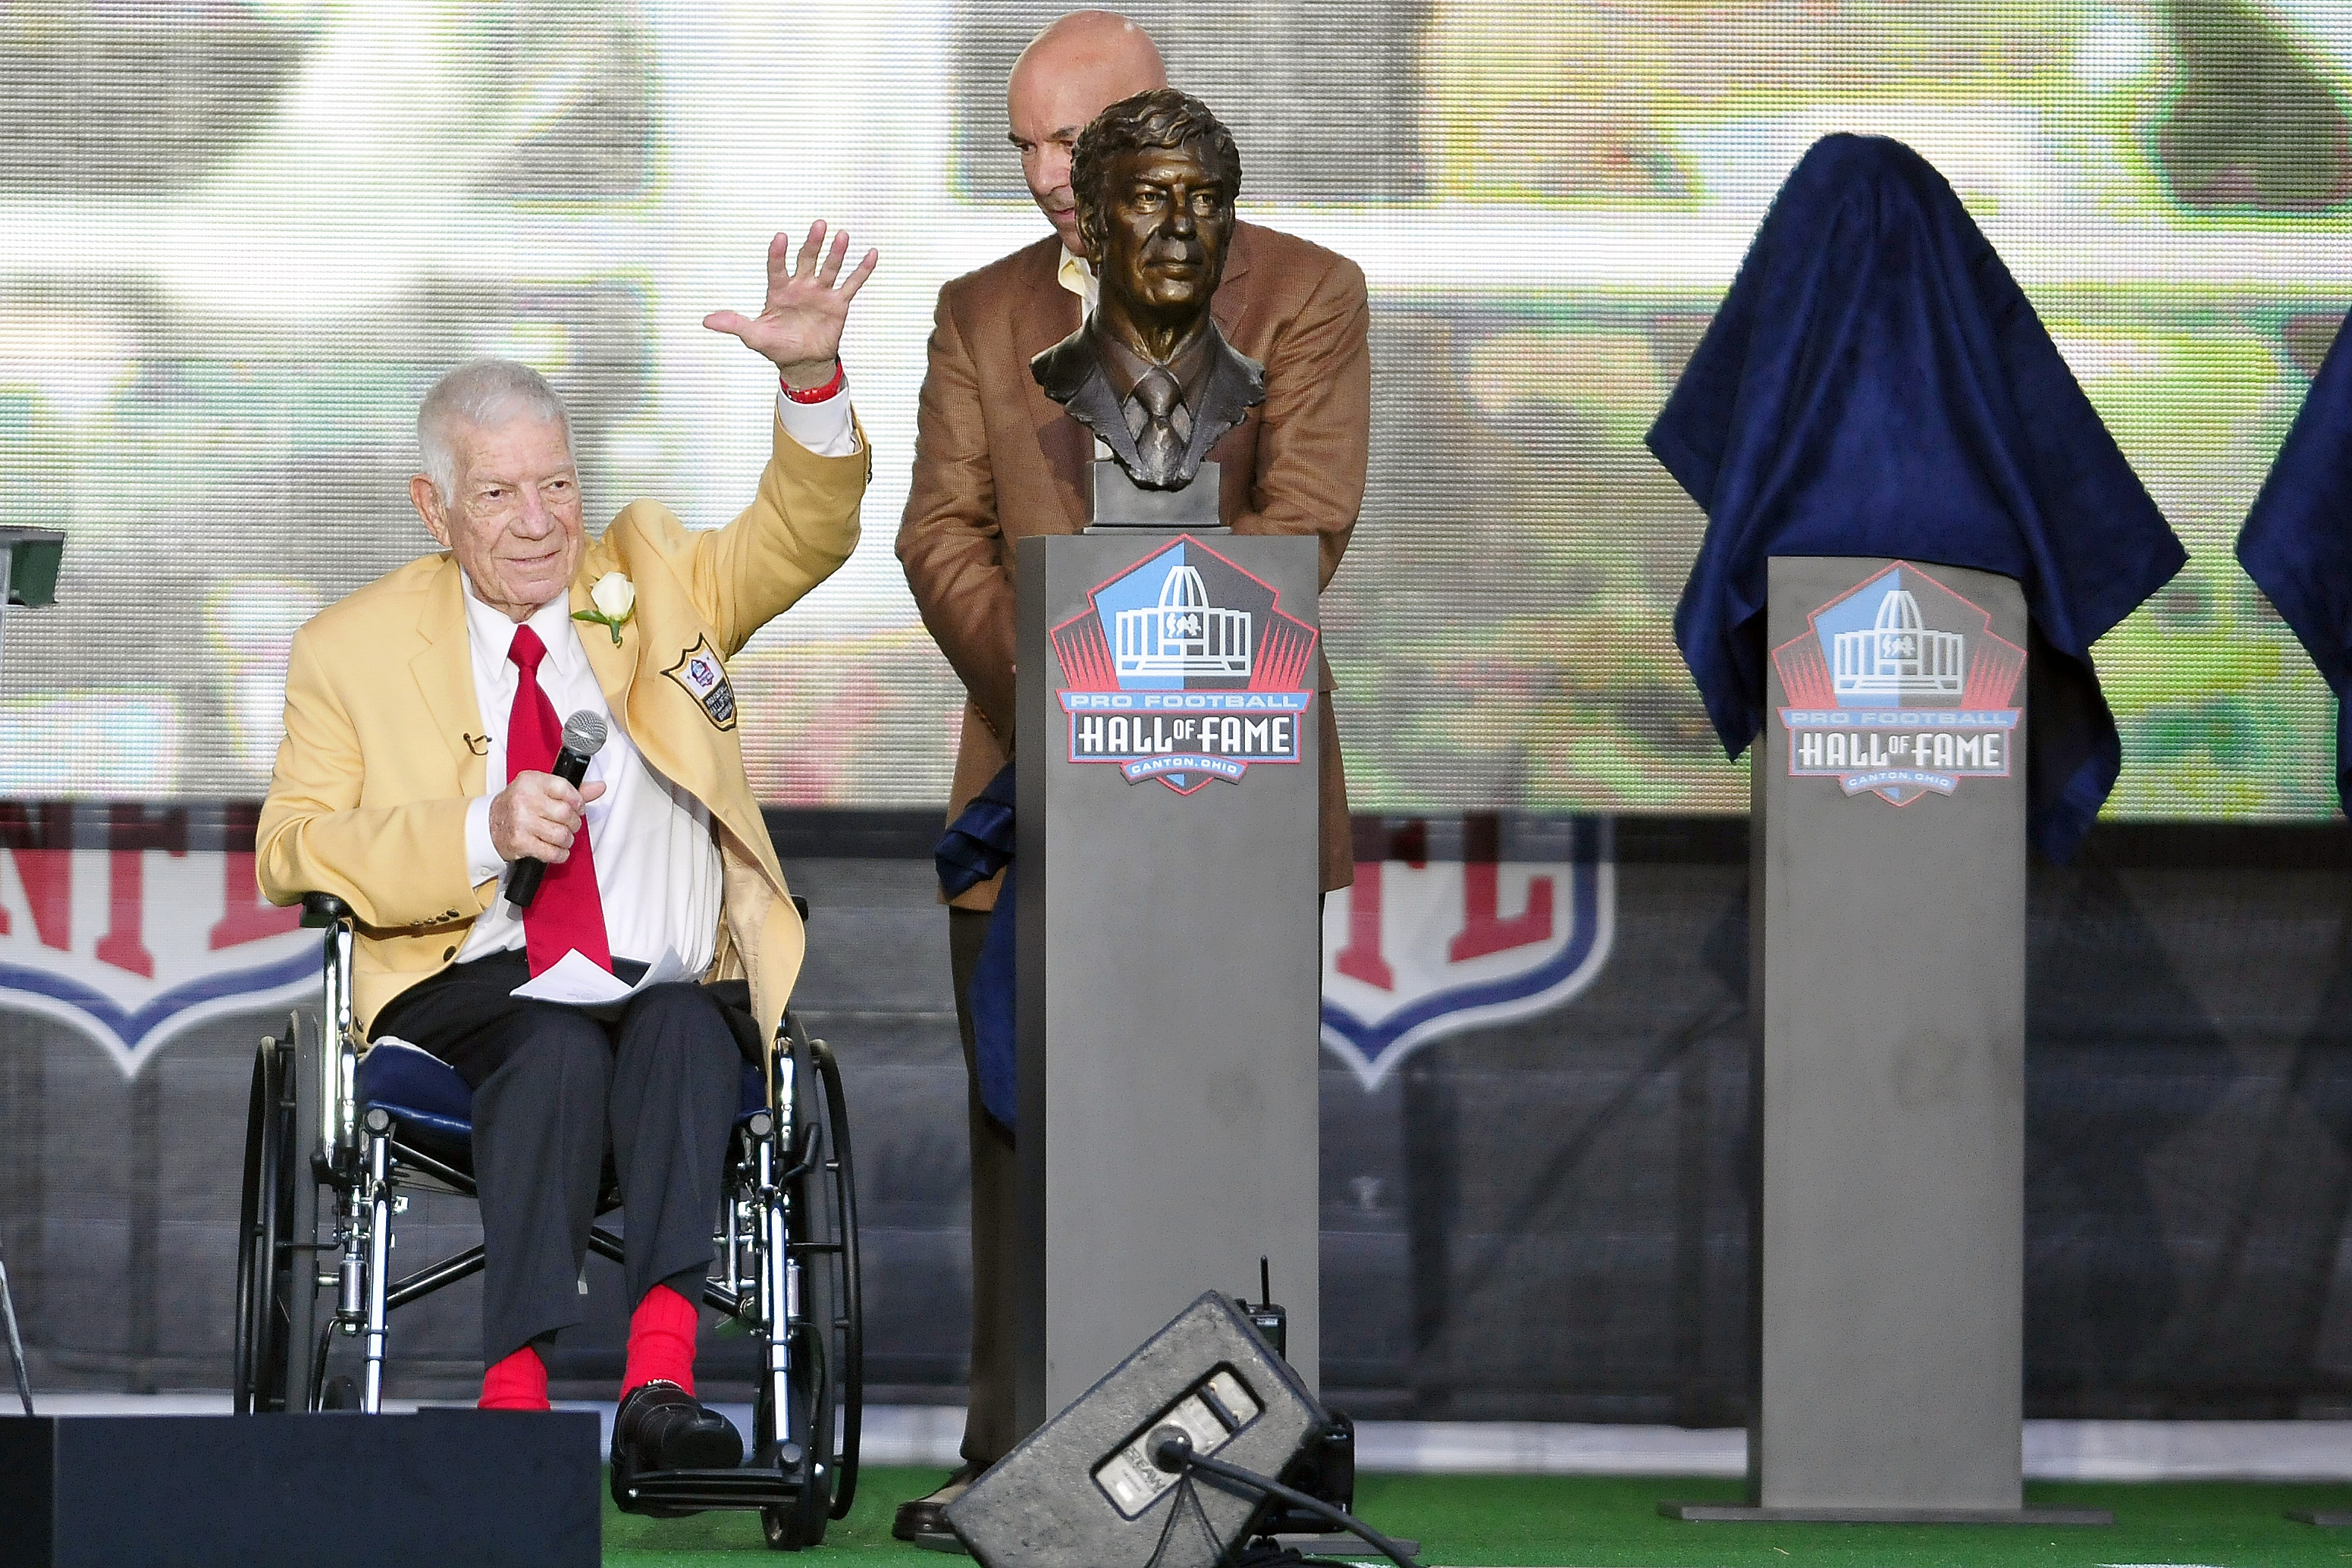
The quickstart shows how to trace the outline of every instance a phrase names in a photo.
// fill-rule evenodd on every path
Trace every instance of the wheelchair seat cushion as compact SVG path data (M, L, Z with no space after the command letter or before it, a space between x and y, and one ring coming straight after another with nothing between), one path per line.
M356 1088L361 1111L380 1106L403 1123L461 1140L471 1138L471 1092L453 1067L409 1042L389 1036L379 1037L357 1063ZM741 1072L738 1121L766 1108L767 1099L764 1076L747 1063Z
M420 1123L438 1132L461 1137L470 1137L471 1092L454 1068L408 1041L388 1037L379 1038L359 1062L356 1074L357 1097L362 1110L380 1106L403 1122Z

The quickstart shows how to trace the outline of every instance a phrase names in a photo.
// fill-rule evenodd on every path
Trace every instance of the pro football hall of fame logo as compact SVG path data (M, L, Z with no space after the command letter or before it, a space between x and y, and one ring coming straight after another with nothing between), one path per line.
M1071 763L1116 765L1129 784L1154 778L1181 794L1191 794L1215 779L1238 784L1253 763L1295 763L1301 760L1301 729L1315 694L1308 683L1318 633L1280 608L1278 591L1189 534L1089 592L1089 609L1052 628L1051 636L1066 683L1056 694L1068 721L1068 756Z
M1810 631L1771 650L1787 703L1777 713L1788 735L1789 775L1833 777L1848 796L1873 795L1900 807L1930 794L1951 795L1968 777L2008 777L2021 710L2011 704L2027 659L2024 649L1991 633L1990 615L1916 566L1898 561L1810 614Z

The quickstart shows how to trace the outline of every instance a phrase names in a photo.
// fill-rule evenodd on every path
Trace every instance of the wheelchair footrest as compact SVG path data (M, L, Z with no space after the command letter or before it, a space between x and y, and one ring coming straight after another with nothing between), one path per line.
M625 1512L663 1510L758 1508L796 1501L802 1489L798 1466L784 1470L771 1467L746 1466L730 1469L687 1469L634 1472L615 1479L614 1489L616 1504Z

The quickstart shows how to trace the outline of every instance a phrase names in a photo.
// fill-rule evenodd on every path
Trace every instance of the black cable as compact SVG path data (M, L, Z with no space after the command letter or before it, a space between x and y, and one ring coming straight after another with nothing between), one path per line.
M1192 1451L1189 1436L1180 1430L1160 1429L1167 1435L1156 1437L1151 1446L1152 1459L1160 1469L1171 1471L1189 1468L1247 1487L1306 1510L1367 1542L1401 1568L1421 1568L1397 1542L1322 1500L1252 1471Z

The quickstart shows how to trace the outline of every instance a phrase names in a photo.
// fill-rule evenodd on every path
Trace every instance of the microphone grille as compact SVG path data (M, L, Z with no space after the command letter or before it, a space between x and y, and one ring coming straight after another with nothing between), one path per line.
M606 742L608 731L606 721L592 710L583 710L572 713L563 724L561 747L583 757L593 757Z

